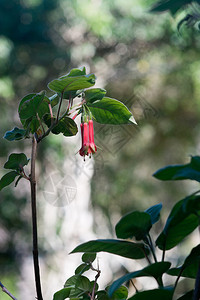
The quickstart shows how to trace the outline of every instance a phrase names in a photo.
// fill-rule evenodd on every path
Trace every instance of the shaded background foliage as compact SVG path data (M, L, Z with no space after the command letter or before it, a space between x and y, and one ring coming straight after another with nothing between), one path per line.
M163 165L188 162L190 153L196 155L199 151L199 115L200 109L199 94L199 51L200 45L199 32L193 28L188 29L183 25L179 34L176 28L177 23L185 17L185 12L180 11L175 20L168 14L151 14L147 11L156 1L132 0L101 1L35 0L10 1L2 0L0 4L0 88L1 118L0 134L2 139L5 131L12 128L13 124L20 125L15 105L26 94L33 91L38 92L52 79L67 72L70 68L84 65L98 76L98 85L107 89L108 95L122 100L132 111L138 123L138 128L128 127L96 126L96 141L100 148L96 156L94 174L92 182L92 212L95 216L94 231L101 237L108 237L112 235L112 228L120 215L135 209L145 209L151 205L162 202L167 213L174 200L184 196L186 192L193 190L193 185L186 183L161 183L152 178L151 174ZM8 280L20 273L20 260L22 256L31 251L30 246L29 202L19 190L7 189L1 193L0 228L1 241L0 246L0 259L1 271ZM61 138L56 142L50 138L40 146L40 166L45 166L44 160L51 146L52 155L57 157L61 164L68 150L64 149ZM11 145L6 141L1 139L0 163L2 167L6 157L11 151ZM15 142L13 149L29 150L28 145ZM174 14L177 10L170 6L171 1L167 1L168 6L161 10L170 10ZM47 250L41 245L43 256ZM153 8L158 11L161 3Z

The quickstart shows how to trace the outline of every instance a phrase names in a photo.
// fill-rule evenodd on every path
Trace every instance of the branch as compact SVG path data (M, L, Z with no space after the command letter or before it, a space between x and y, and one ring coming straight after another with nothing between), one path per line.
M32 146L31 165L31 173L30 177L31 193L31 197L32 217L32 222L33 242L33 258L34 266L35 280L37 295L37 299L39 300L43 300L41 288L40 275L39 263L38 254L38 246L37 227L37 220L36 201L36 185L35 166L36 158L37 146L37 142L35 137L33 137L32 142Z
M3 292L5 292L8 296L14 300L16 300L18 299L14 297L8 290L1 282L0 280L0 286Z

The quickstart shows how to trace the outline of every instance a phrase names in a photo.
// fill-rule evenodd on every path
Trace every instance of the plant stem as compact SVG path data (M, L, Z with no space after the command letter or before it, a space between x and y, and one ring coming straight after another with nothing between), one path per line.
M36 286L37 298L39 300L43 300L41 288L40 275L39 263L38 254L38 247L37 226L37 221L36 200L36 185L35 166L36 158L37 146L37 142L35 136L32 139L32 145L31 166L30 182L31 188L31 197L32 217L32 224L33 244L33 260L34 264L35 282Z
M157 262L157 260L154 249L154 245L153 245L151 237L149 233L148 233L147 237L148 235L148 239L147 240L150 248L155 262Z
M8 296L14 300L16 300L18 299L14 297L8 290L1 282L0 280L0 286L3 292L5 292Z

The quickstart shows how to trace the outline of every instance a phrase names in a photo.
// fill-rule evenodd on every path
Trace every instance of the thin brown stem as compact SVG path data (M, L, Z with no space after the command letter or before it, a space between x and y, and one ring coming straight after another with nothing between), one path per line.
M36 199L36 183L35 166L36 158L37 146L37 142L35 136L32 139L32 145L31 166L30 182L31 188L31 197L32 217L32 224L33 244L33 260L34 264L35 282L36 286L37 298L39 300L43 300L41 288L40 275L39 263L38 252L38 247L37 226L37 220Z
M18 299L14 297L4 285L0 282L0 286L3 292L7 294L8 296L14 300L16 300Z

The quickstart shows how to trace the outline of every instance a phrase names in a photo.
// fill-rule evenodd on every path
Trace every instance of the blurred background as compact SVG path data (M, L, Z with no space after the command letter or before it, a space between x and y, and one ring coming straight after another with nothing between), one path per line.
M53 292L61 289L65 281L73 272L80 261L80 254L67 255L75 246L92 238L105 238L114 237L114 227L120 216L132 210L143 210L154 204L163 202L162 220L157 227L161 228L173 204L189 193L196 190L199 186L185 182L159 182L151 176L156 170L168 164L188 163L190 156L199 154L200 72L199 50L200 46L199 31L182 27L180 35L176 27L177 21L168 14L152 14L147 11L155 1L151 0L72 0L0 0L0 149L0 176L4 174L3 166L9 153L24 151L30 158L31 148L31 140L10 143L3 139L4 133L16 126L20 127L17 109L20 99L26 94L47 89L47 82L66 73L72 68L86 66L87 72L94 72L97 77L97 86L107 89L107 95L122 101L130 108L139 126L112 126L95 124L95 140L99 150L94 158L83 161L77 153L80 147L80 136L69 138L61 136L50 136L40 144L37 164L38 188L38 214L42 280L45 299L52 299ZM33 278L30 198L28 183L21 181L17 188L9 187L0 192L0 279L11 292L21 299L35 299L35 290ZM108 283L126 270L134 271L139 265L116 258L117 262L112 262L109 255L103 259L100 254L99 263L103 271L102 285ZM195 235L177 251L184 257L196 243ZM169 252L176 265L176 249ZM8 299L7 295L0 292L0 299Z

